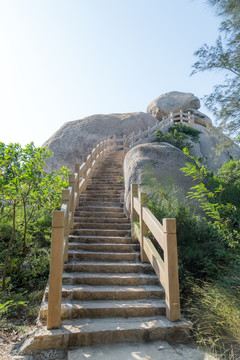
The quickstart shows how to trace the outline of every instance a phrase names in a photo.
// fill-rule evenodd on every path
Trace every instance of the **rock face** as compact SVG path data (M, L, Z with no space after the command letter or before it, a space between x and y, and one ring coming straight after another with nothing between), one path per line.
M191 162L190 158L177 148L167 143L155 143L150 143L142 144L132 148L126 155L124 163L125 197L126 210L129 210L130 204L130 187L132 183L136 183L142 186L144 182L144 174L148 171L147 166L151 165L158 180L161 185L175 185L182 189L183 201L191 187L195 185L191 178L184 175L180 169L185 166L186 162ZM192 127L200 131L199 142L192 142L193 147L190 150L190 155L197 157L210 169L216 172L222 166L224 162L234 159L236 160L240 158L240 148L221 132L214 128L210 129L197 124L191 124ZM196 207L196 203L192 201L192 206Z
M73 171L75 163L79 163L82 156L92 147L103 138L116 136L118 137L127 136L134 132L144 131L156 124L156 119L150 115L142 112L137 112L135 113L99 115L95 115L87 117L81 120L71 121L66 123L49 138L43 145L53 152L52 158L47 161L45 169L49 172L60 168L65 165Z
M191 124L191 128L192 127L200 131L200 133L198 142L192 142L193 148L190 149L190 155L197 157L210 169L215 172L222 166L224 162L228 162L231 158L232 159L236 160L240 158L240 149L238 145L234 144L232 140L230 139L219 130L215 128L209 129L197 124Z
M164 117L168 116L170 112L179 112L180 110L191 109L200 109L200 100L191 93L187 93L175 91L173 91L162 95L157 98L150 103L147 108L147 113L148 113L155 117L161 122Z
M180 171L180 168L184 167L187 161L189 161L189 157L184 154L181 150L167 143L153 143L149 144L142 144L133 148L126 154L124 162L125 199L126 210L129 211L131 202L130 193L131 184L134 183L139 184L141 189L143 186L145 177L149 170L149 163L153 168L154 172L161 185L173 184L182 189L183 191L183 195L186 196L189 190L194 184L190 178L185 176L183 172Z

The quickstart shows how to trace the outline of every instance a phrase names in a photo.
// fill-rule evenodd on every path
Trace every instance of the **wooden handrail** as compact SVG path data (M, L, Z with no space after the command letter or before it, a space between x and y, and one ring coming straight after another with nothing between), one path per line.
M141 261L151 263L165 291L166 311L167 318L171 321L176 321L180 319L180 302L179 289L178 266L177 247L176 224L176 219L170 218L163 219L163 223L162 225L147 207L147 197L145 193L138 193L138 184L131 184L131 219L132 237L137 237L140 244ZM164 256L163 260L148 235L149 230L151 232L163 250ZM138 220L140 228L137 234L135 224Z
M118 140L115 136L114 139L107 139L102 141L93 148L89 150L88 155L84 159L81 165L77 164L75 166L75 172L69 175L69 188L62 190L62 197L61 210L57 211L53 211L52 218L51 248L48 299L47 329L59 328L61 323L61 310L62 282L63 264L68 261L68 240L70 231L74 225L74 213L80 194L86 189L88 180L92 176L95 169L107 154L112 151L119 150L120 146L117 144ZM121 147L121 148L125 148L125 142Z
M194 115L189 112L191 111L185 112L181 110L179 112L175 113L170 113L168 117L164 118L161 122L159 122L151 128L143 132L139 131L139 133L137 134L132 134L127 138L126 142L129 149L139 144L145 139L146 142L153 135L156 130L160 130L164 131L165 130L174 123L180 122L189 124L194 123Z

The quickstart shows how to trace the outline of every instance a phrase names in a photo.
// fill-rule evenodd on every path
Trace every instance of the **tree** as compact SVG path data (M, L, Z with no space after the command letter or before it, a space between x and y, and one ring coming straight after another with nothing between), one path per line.
M48 205L49 212L58 207L60 203L60 193L62 188L67 186L66 180L69 172L66 168L62 168L59 174L55 172L50 174L45 173L44 168L46 159L50 157L50 151L45 148L36 148L33 143L28 144L24 149L18 144L12 144L6 145L0 142L0 205L2 213L1 218L11 219L12 225L12 233L9 241L4 263L2 279L2 289L4 290L6 286L6 278L11 249L16 239L16 228L19 228L21 235L21 241L19 241L19 256L25 257L27 253L27 235L29 224L35 220L40 209Z
M200 71L213 70L222 70L226 71L225 80L223 84L216 85L212 94L205 96L205 103L209 110L212 111L220 125L228 134L235 138L239 135L240 125L240 4L239 0L208 0L209 4L214 7L218 16L222 17L223 21L221 22L220 31L223 35L223 37L219 36L215 46L209 46L205 44L193 54L198 57L198 61L193 66L193 74Z

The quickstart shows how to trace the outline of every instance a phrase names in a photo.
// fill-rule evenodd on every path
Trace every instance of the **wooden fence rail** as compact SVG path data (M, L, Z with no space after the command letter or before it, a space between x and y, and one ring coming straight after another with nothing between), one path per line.
M131 184L131 217L132 237L136 236L140 244L141 260L143 262L150 262L154 269L165 291L166 311L167 318L171 321L176 321L180 319L180 309L179 289L178 266L177 247L176 226L176 220L172 218L164 218L162 225L147 207L147 196L143 193L138 193L138 184ZM148 236L149 229L152 234L163 251L164 254L163 259ZM139 223L139 230L136 224L137 220Z
M183 122L181 123L189 124L194 123L194 115L192 115L189 111L187 112L180 110L179 112L175 113L170 112L169 116L164 119L160 122L157 122L157 124L142 133L140 130L138 134L131 134L127 139L127 145L129 149L139 144L144 140L146 142L151 139L151 138L154 134L156 130L160 130L164 131L173 124L176 123Z
M125 147L126 138L116 139L116 137L112 139L103 140L92 149L90 149L82 164L75 164L75 173L69 175L69 188L62 190L62 198L61 209L58 211L53 211L52 218L51 252L50 263L49 289L48 292L48 305L47 328L50 329L59 328L61 323L61 308L63 264L68 261L68 239L71 228L74 226L74 212L78 202L79 196L87 187L88 180L93 174L93 172L105 156L110 152L119 150ZM122 145L118 143L122 141Z

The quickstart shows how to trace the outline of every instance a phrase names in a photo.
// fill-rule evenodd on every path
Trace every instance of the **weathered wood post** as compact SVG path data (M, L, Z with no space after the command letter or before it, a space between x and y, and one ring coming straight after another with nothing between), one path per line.
M72 214L71 219L70 228L72 228L74 223L74 205L75 190L76 186L75 178L75 174L70 174L69 177L69 186L72 187L72 190L70 198L70 205L69 209Z
M143 220L143 207L147 205L147 196L145 193L141 193L139 194L140 206L140 213L139 217L140 229L140 247L141 261L144 262L149 262L146 254L144 250L143 241L144 243L144 236L147 236L148 234L148 229L144 221Z
M180 110L180 122L183 123L183 112L184 111Z
M53 211L52 218L51 248L50 271L49 283L48 302L47 328L48 329L56 329L60 327L61 321L61 308L62 286L63 258L64 227L64 211Z
M64 257L63 261L66 262L68 261L68 238L70 230L69 217L69 208L70 194L70 190L68 189L63 189L62 192L62 208L64 205L65 209L64 226L64 236L66 240L64 251Z
M163 219L164 244L165 246L164 253L165 275L165 288L166 310L166 316L170 321L174 321L179 320L181 316L180 311L179 283L178 268L177 244L176 229L176 219Z
M138 219L138 215L135 209L134 208L134 197L137 197L138 195L138 184L131 184L131 230L132 238L134 239L138 238L135 236L134 221L135 223Z

